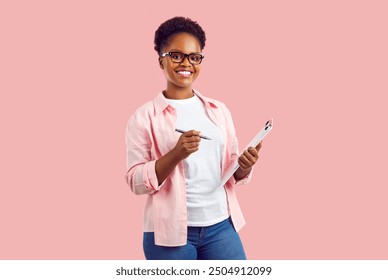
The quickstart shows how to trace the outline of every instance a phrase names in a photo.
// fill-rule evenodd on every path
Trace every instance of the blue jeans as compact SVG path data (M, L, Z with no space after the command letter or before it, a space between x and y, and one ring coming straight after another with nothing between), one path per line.
M145 256L147 260L246 260L246 256L239 236L235 230L231 221L229 218L214 225L203 227L188 227L188 231L187 244L183 246L170 247L155 245L154 236L154 232L144 232L143 241L143 248Z

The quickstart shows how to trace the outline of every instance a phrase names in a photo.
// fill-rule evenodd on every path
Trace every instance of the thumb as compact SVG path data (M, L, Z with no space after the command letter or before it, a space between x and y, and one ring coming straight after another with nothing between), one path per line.
M261 149L262 145L262 141L258 142L260 143L254 148L258 151Z

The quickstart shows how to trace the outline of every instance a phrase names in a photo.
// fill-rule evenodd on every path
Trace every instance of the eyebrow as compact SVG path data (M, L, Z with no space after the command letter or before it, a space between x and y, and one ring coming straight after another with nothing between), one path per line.
M172 52L177 52L186 53L182 51L177 49L173 49L169 51ZM193 54L191 53L197 54L201 54L201 52L192 52L187 54Z

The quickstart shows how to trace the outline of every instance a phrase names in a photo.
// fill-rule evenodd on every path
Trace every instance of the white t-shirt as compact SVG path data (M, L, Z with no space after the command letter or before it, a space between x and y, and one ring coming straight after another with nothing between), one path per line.
M187 99L166 99L177 111L177 129L181 129L186 131L191 130L201 131L201 134L210 138L212 140L201 139L199 149L184 160L184 169L186 181L186 191L188 218L188 226L207 226L215 224L227 218L228 214L226 193L223 187L220 187L221 179L221 165L223 145L223 138L220 130L210 119L207 114L203 102L196 95Z

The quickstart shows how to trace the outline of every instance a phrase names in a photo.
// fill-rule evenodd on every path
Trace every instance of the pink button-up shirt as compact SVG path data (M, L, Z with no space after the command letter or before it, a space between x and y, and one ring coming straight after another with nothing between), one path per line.
M154 163L161 157L174 148L181 134L175 132L177 117L176 110L167 101L161 91L155 98L137 109L128 121L126 132L127 158L127 167L126 180L132 191L138 195L144 194L148 195L144 211L144 220L143 228L145 232L154 232L156 245L169 246L179 246L187 244L187 215L185 178L183 160L178 164L167 178L159 186ZM238 144L232 119L230 112L224 104L218 101L202 96L197 90L193 91L202 101L209 117L221 130L224 140L221 168L223 174L227 167L239 156ZM228 210L235 228L238 231L246 224L237 200L234 185L239 184L245 184L250 180L252 171L246 177L239 181L231 177L224 186L227 196Z

